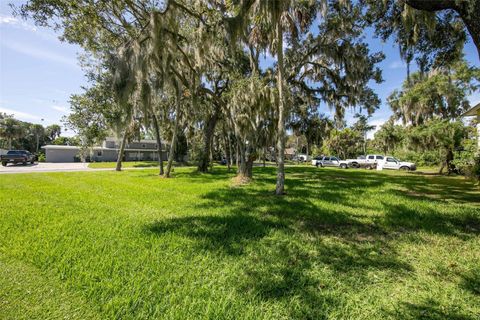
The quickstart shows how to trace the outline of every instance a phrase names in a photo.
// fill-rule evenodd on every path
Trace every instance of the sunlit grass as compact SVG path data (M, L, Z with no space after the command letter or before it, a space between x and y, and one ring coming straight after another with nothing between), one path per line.
M159 162L155 161L129 161L127 162L122 162L122 167L127 168L136 168L153 167L157 167ZM93 163L89 163L88 167L97 169L98 168L115 168L116 164L116 162L91 162Z
M193 168L177 168L172 179L158 178L156 168L142 170L4 175L0 180L0 319L305 319L478 319L480 310L480 191L461 177L424 176L390 171L347 170L301 166L287 168L287 197L274 197L275 167L254 168L254 181L248 185L232 187L231 179L234 175L222 167L215 167L212 174L196 174Z

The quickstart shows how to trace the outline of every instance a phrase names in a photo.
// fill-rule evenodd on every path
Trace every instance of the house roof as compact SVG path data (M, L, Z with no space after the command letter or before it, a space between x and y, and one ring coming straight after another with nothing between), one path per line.
M476 116L480 114L480 103L478 103L478 104L469 110L462 114L462 117L469 116Z
M80 147L76 146L56 145L47 145L40 147L44 149L59 150L80 150ZM125 148L125 152L143 152L148 151L153 152L157 152L157 149L146 149L148 148L143 149L133 148ZM98 147L94 147L91 149L95 150L116 151L120 150L117 148L108 148ZM164 148L162 151L166 151Z
M46 149L59 149L66 150L66 149L77 150L81 148L77 146L76 146L58 145L46 145L41 147L41 148Z
M143 139L139 140L131 141L131 143L157 143L157 141L153 139ZM122 140L114 137L108 137L104 140L107 141L112 141L119 142ZM162 143L164 143L163 140Z

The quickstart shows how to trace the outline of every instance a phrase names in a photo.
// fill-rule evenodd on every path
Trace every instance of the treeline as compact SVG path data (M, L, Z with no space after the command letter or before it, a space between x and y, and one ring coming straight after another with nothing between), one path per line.
M288 127L306 136L309 148L322 140L312 127L318 119L308 115L317 114L320 103L327 105L335 114L335 128L340 128L346 109L354 107L369 115L379 107L380 100L369 84L382 82L381 71L377 65L385 58L382 52L372 52L364 37L364 30L371 27L381 39L393 38L400 46L402 57L410 64L415 58L425 71L452 59L459 60L468 31L476 42L478 35L470 29L479 15L477 4L463 8L452 7L456 15L433 13L447 8L426 8L417 6L421 1L399 1L355 0L295 1L278 0L202 1L171 0L165 1L86 1L28 0L17 8L18 14L33 18L37 24L62 30L62 39L80 45L86 53L81 62L91 83L84 93L72 97L72 113L67 122L80 136L84 145L94 145L109 131L114 131L121 140L117 170L121 170L121 159L127 141L143 131L150 131L157 140L159 159L162 159L162 141L168 141L168 161L165 169L160 161L159 174L170 177L175 151L181 139L187 144L201 172L208 172L217 145L222 145L228 159L237 158L239 178L251 179L253 162L263 151L272 150L277 162L276 195L284 194L284 159ZM273 59L272 63L265 65L266 53ZM302 120L306 113L308 122Z
M79 138L61 137L61 126L56 124L50 125L45 127L41 124L37 124L18 120L11 115L4 113L0 113L0 149L5 149L10 150L12 149L27 150L33 153L42 153L41 146L48 144L69 145L79 145Z

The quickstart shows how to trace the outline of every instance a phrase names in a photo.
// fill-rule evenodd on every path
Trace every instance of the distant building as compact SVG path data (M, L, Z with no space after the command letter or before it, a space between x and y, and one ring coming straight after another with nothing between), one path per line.
M295 148L291 147L292 148L285 148L285 159L290 160L291 160L296 156L297 150Z
M141 140L139 141L133 141L127 144L124 153L124 161L158 161L157 144L156 140ZM77 162L81 161L80 151L80 147L76 146L52 145L46 145L42 147L45 150L46 162ZM97 162L117 161L120 144L120 140L110 137L103 142L101 146L96 146L90 149L90 154L86 156L86 161ZM162 144L163 154L163 160L167 160L166 144Z
M3 155L7 153L9 151L2 149L0 149L0 155Z
M477 118L477 125L478 149L480 152L480 103L478 103L478 104L463 114L462 117L471 116L476 116Z

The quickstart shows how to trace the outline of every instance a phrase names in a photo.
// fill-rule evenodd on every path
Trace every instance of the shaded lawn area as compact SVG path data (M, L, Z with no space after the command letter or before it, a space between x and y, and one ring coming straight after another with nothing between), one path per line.
M176 169L174 179L157 178L155 169L115 172L88 172L3 175L0 182L0 319L206 319L479 319L480 312L480 193L473 185L459 177L422 176L396 172L287 167L287 197L274 197L275 167L254 168L255 181L248 186L231 187L230 179L234 175L217 166L212 174L197 174L192 167Z

